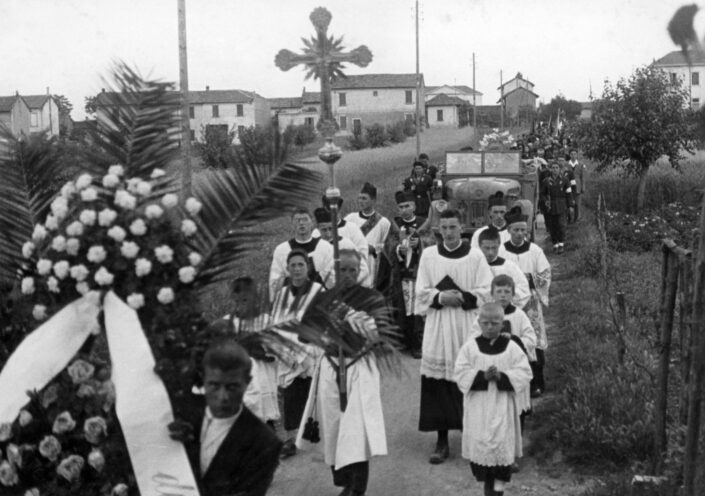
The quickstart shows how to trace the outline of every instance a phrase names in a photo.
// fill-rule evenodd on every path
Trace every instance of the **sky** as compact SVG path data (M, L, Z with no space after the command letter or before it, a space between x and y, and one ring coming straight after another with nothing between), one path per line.
M520 72L534 84L540 100L546 102L559 93L570 99L584 101L601 93L605 79L614 81L676 49L665 30L670 17L686 0L421 0L420 5L420 69L427 85L460 84L472 87L472 53L476 54L476 88L483 93L483 104L494 104L499 97L500 71L505 81ZM320 89L318 81L304 79L305 71L299 67L283 72L274 65L274 56L283 47L297 52L302 46L301 38L315 33L308 16L315 7L324 6L334 15L328 32L343 37L347 50L366 44L374 56L368 68L348 65L346 74L415 72L414 0L186 0L189 89L241 89L255 91L267 98L299 96L303 87L312 92ZM177 0L0 0L0 95L47 93L63 94L73 103L73 119L84 119L84 97L101 91L115 61L121 60L137 68L144 77L179 82ZM705 13L696 15L696 32L705 37Z

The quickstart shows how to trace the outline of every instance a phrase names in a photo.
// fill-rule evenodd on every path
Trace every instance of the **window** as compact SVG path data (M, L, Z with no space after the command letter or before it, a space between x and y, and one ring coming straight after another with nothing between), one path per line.
M373 92L373 97L377 97L378 96L378 92L379 91L375 90Z
M438 110L437 111L437 120L438 122L442 122L444 120L443 117L443 111L444 110L440 109Z
M312 117L306 117L305 120L305 125L308 126L313 127L314 125L314 118Z
M694 98L692 99L692 103L691 105L692 109L697 110L700 108L700 99L698 98Z
M190 130L190 137L191 141L195 141L196 139L195 134L195 130L191 129Z
M236 109L236 116L240 117L244 115L244 113L243 104L237 104Z
M193 106L189 106L189 118L193 119L194 117L195 119L195 111Z
M239 136L243 135L242 134L245 130L245 126L241 125L239 125L237 129L238 135Z
M339 93L339 106L342 107L346 106L346 93Z
M699 72L693 72L691 75L691 82L693 86L699 85Z
M35 127L39 126L39 112L37 111L32 111L31 114L31 126L34 127Z
M212 117L219 117L219 106L217 105L213 105L212 108Z
M677 74L675 73L670 73L670 80L671 84L677 84Z
M405 93L405 103L408 104L412 104L413 102L413 94L412 90L406 90Z
M346 130L347 128L347 117L345 116L340 116L339 119L339 126L341 130Z

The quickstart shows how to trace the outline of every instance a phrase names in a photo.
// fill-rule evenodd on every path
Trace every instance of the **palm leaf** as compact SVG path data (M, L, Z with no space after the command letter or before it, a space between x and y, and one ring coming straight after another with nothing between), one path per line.
M4 286L11 285L17 276L17 272L26 261L22 256L21 250L23 243L31 238L34 225L44 221L51 201L61 185L62 165L56 158L55 142L44 135L34 135L22 140L16 139L7 128L0 127L0 204L0 285Z

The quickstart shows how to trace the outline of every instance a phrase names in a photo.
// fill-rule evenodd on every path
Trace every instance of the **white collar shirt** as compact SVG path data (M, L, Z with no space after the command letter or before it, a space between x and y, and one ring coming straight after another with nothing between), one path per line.
M200 461L201 473L205 474L213 459L228 433L242 412L242 405L240 409L234 416L223 418L215 418L207 406L200 434Z

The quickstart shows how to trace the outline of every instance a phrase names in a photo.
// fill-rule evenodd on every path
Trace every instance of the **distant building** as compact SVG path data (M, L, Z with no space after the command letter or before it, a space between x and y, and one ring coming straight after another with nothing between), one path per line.
M460 127L460 108L468 105L467 101L458 97L444 94L438 94L426 102L426 116L427 122L430 127Z
M593 104L592 100L587 102L581 102L581 110L580 114L578 118L581 120L587 120L591 119L592 115Z
M425 96L427 101L439 95L444 94L448 96L460 98L471 104L473 103L473 94L475 97L475 105L482 105L482 93L467 86L463 85L444 85L440 86L426 86L425 91Z
M9 129L15 137L25 136L30 134L30 124L31 120L30 113L30 109L23 97L17 93L16 95L0 97L0 123Z
M332 83L332 112L339 126L341 134L351 134L355 131L376 123L384 125L404 120L415 120L416 110L416 74L367 74L349 76L337 80ZM421 106L420 111L424 112L425 93L423 75L420 75L420 98Z
M321 102L320 92L306 92L304 88L301 97L271 98L267 99L270 105L271 115L278 117L280 129L284 129L290 125L296 126L301 125L308 125L314 128L319 119Z
M504 106L505 116L515 124L528 124L533 117L536 107L536 102L539 95L534 92L534 83L524 78L519 71L516 76L499 87L500 93L500 98L497 103Z
M22 97L27 104L30 110L30 133L36 133L45 132L50 136L58 136L60 133L60 121L59 108L55 99L49 94L43 95L26 95Z
M699 51L690 51L689 56L691 64L689 65L684 56L681 50L671 52L657 60L653 62L653 66L657 67L668 73L672 83L680 82L689 94L689 103L692 108L698 110L705 102L705 81L701 82L701 75L705 80L705 54Z

